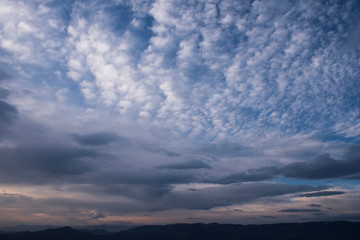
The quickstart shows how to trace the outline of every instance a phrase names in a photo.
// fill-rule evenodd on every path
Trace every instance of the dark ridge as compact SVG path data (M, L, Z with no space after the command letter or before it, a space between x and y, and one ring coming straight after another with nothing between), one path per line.
M80 231L67 227L55 229L48 229L43 231L33 232L25 232L5 234L0 234L0 240L10 240L14 239L23 240L58 240L62 239L71 240L149 240L242 240L308 240L317 240L360 240L360 222L342 222L318 222L300 223L284 224L250 225L220 224L215 223L207 224L178 224L159 226L147 226L137 227L132 229L109 235L98 235Z
M77 229L78 231L85 232L95 235L108 235L115 234L110 232L109 232L104 229L89 229L85 228L83 229Z
M82 231L85 229L86 231L91 232L92 230L96 230L96 231L100 230L104 230L110 233L112 233L121 232L121 231L130 229L136 227L136 225L113 225L104 224L100 225L96 225L80 226L73 226L74 229Z
M341 240L339 239L360 240L360 223L356 222L311 222L309 223L279 224L259 225L245 225L223 224L218 224L214 223L210 224L178 224L162 226L147 226L139 227L118 233L114 239L141 240L139 239L156 240L164 240L168 239L179 240L191 239L195 240L215 240L219 239L224 240L230 239L234 240L261 239L273 240L290 239L303 239L332 240L334 239Z
M90 240L95 240L100 239L102 238L97 238L97 236L89 233L83 232L73 229L69 227L64 227L60 228L52 229L41 230L43 231L30 232L26 231L24 232L5 234L7 235L0 235L0 239L6 239L27 240L51 240L49 239L56 240L81 240L85 239Z

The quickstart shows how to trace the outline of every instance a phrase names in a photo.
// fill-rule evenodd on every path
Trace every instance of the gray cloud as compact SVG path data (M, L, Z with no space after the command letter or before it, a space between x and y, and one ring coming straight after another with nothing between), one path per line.
M153 153L158 153L163 154L169 157L180 157L182 154L176 152L170 151L162 147L158 146L154 144L144 143L140 143L142 144L139 144L140 149L143 150Z
M211 169L211 167L210 165L199 160L190 160L190 161L178 163L174 163L162 165L157 168L164 169L176 169L180 170L193 169Z
M323 155L310 162L304 162L294 163L284 167L284 176L287 177L306 179L315 179L338 178L357 178L360 171L360 146L354 146L350 147L344 157L344 160L337 160L333 158L328 154Z
M330 178L353 179L360 179L360 146L351 146L344 156L344 160L337 160L333 158L328 154L321 155L312 161L306 162L299 162L293 163L283 166L277 166L265 167L257 169L250 169L245 172L236 173L223 177L204 180L207 182L223 184L254 181L270 180L280 175L291 178L306 179L326 179Z
M124 145L129 145L129 141L126 139L117 135L117 134L105 132L101 132L99 133L95 133L83 135L75 134L72 135L73 139L78 143L85 146L97 146L106 145L115 142L119 142Z
M12 123L15 118L17 118L18 112L16 107L10 104L6 101L5 100L8 96L10 93L11 92L7 89L0 87L0 128L2 124L7 124ZM2 74L0 68L0 75ZM0 77L1 79L1 75Z
M209 156L220 157L244 157L253 156L259 154L259 150L252 149L252 148L235 143L229 142L225 142L227 143L217 144L207 144L203 145L198 148L193 150L196 153L201 153Z
M346 51L354 50L358 47L360 46L360 23L357 23L357 25L350 34L349 38L348 39L343 48Z
M0 82L5 80L13 78L12 77L12 75L8 73L0 67Z
M172 185L166 184L119 184L114 183L112 184L103 184L93 183L95 184L87 187L76 188L81 191L96 193L99 193L116 196L125 196L126 198L130 198L135 200L139 200L156 201L163 196L170 193L173 189Z
M4 88L0 87L0 99L6 99L10 92L10 91Z
M177 173L171 172L171 173L158 170L150 169L120 169L115 170L105 171L99 171L96 173L92 174L92 180L99 184L139 184L151 185L166 184L173 184L190 183L196 181L197 183L198 178L192 174L187 173L175 172Z
M2 137L5 133L9 131L8 127L9 125L14 123L14 122L18 117L18 111L16 107L14 105L10 104L6 101L5 100L8 96L10 92L10 91L1 87L0 88L0 137Z
M278 212L289 212L293 213L298 212L305 212L303 213L310 212L321 212L321 210L317 209L283 209Z
M64 185L64 196L69 186L82 185L80 191L111 198L125 198L126 202L96 203L70 199L50 199L46 206L50 207L59 204L81 208L98 208L97 213L147 211L181 208L190 209L206 209L251 201L262 197L293 193L307 197L326 196L325 188L251 183L236 185L232 183L267 181L279 176L311 180L331 178L360 179L359 149L351 148L341 161L330 155L319 155L345 139L328 137L312 139L305 135L320 129L332 129L337 136L350 136L345 144L358 143L359 87L359 51L349 51L340 56L337 50L344 45L359 46L359 29L355 23L359 12L356 1L316 3L289 1L249 1L241 5L234 1L152 1L145 4L141 1L128 1L125 8L123 1L92 2L76 1L76 4L59 4L43 1L1 1L0 7L7 9L0 17L2 62L11 64L16 69L18 78L12 77L10 68L0 68L0 83L6 84L0 90L0 136L7 127L10 134L0 141L0 181L6 183ZM221 183L211 188L180 191L173 184ZM288 163L293 158L303 162L263 167L256 165L275 161ZM89 132L89 129L101 129L103 123L106 130L115 125L114 132ZM247 171L229 172L234 163ZM47 144L40 143L39 134L46 135ZM112 159L94 148L116 155ZM137 140L139 136L146 138L144 146ZM21 197L13 195L12 200L21 201ZM337 154L344 145L330 152ZM10 90L15 96L7 100ZM70 133L73 141L67 141ZM207 160L217 158L216 163ZM201 159L188 161L183 159Z
M274 167L276 166L272 167L267 167L256 169L250 169L246 172L231 174L231 175L216 179L208 179L204 181L206 182L224 184L236 183L237 182L242 182L259 181L271 179L275 177L277 175L282 173L282 169L279 167Z
M297 196L300 197L318 197L325 196L340 195L346 193L342 191L320 191L318 192L308 193ZM312 205L313 208L316 205Z
M307 191L310 189L321 189L328 188L325 186L320 186L316 187L301 185L273 184L265 183L258 183L254 184L247 184L229 185L218 187L212 187L201 189L198 191L192 191L174 192L165 196L159 204L162 204L166 208L202 209L204 210L219 206L226 206L248 202L252 201L259 198L282 195L291 193Z
M0 124L3 123L11 123L17 116L18 111L17 111L16 107L6 102L7 101L0 100Z
M196 192L182 191L167 191L163 194L149 196L148 194L130 195L133 200L129 201L120 200L116 199L112 201L106 200L75 199L73 198L45 198L37 199L20 195L0 195L0 202L2 206L26 208L29 212L36 210L36 206L41 205L43 212L54 212L54 209L63 209L63 215L72 214L75 208L78 216L81 211L91 209L96 210L91 213L100 213L107 215L142 212L146 211L150 212L177 209L207 210L214 207L225 206L250 202L263 197L278 196L298 192L317 189L320 187L315 187L299 185L273 184L261 183L263 184L249 184L231 185L223 187L209 187ZM127 193L122 196L127 198ZM90 214L86 213L85 217ZM132 190L136 192L136 188Z
M105 157L101 153L91 150L67 146L57 145L28 145L11 148L1 148L0 153L2 160L0 163L1 181L11 183L19 182L24 182L29 184L34 183L44 183L58 177L72 175L80 175L90 171L94 171L95 167L93 160L100 157Z
M310 204L307 206L314 207L318 208L322 206L323 205L317 204Z

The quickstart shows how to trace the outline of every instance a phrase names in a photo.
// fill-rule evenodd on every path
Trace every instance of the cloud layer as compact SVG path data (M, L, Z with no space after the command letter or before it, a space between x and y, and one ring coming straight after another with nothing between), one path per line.
M161 223L184 221L263 222L350 219L360 215L358 204L360 172L360 89L359 6L356 1L327 1L323 2L299 1L168 1L164 0L144 1L131 0L91 1L74 0L41 2L37 1L3 0L0 4L0 185L0 210L4 213L0 223L26 223L33 219L36 223L77 224L112 223L116 222Z

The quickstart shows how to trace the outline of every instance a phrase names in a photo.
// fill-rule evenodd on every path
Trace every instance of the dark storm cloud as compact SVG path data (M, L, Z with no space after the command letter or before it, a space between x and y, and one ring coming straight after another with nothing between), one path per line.
M4 123L8 124L12 122L17 116L18 112L15 106L12 105L6 102L7 101L0 100L0 124L4 124Z
M95 167L91 160L104 156L96 151L74 147L54 145L29 145L10 148L1 148L0 151L1 160L0 164L1 180L3 182L15 183L16 182L37 183L44 181L45 182L57 177L72 175L80 175L95 170Z
M359 177L360 167L360 146L354 146L350 148L349 147L348 151L345 155L343 160L337 160L333 158L328 154L322 155L310 162L304 162L294 163L284 167L284 176L287 177L305 179L316 179L339 178L353 178L357 179Z
M278 217L272 216L262 216L260 217L271 219L276 219Z
M12 123L15 118L17 117L18 113L17 108L6 101L5 100L10 93L9 90L0 87L0 128L2 124L7 124Z
M112 133L103 132L99 133L95 133L82 135L78 134L72 134L73 140L82 145L89 146L97 146L106 145L113 142L117 142L120 141L124 143L128 144L128 141L124 138L120 137L117 135Z
M300 197L318 197L325 196L340 195L345 193L346 192L338 191L320 191L318 192L308 193L297 196ZM312 206L314 206L313 204Z
M349 148L343 160L337 160L333 158L328 154L321 155L312 161L306 162L299 162L293 163L283 166L277 166L265 167L257 169L250 169L245 172L236 173L223 177L205 180L205 182L224 184L235 183L239 182L260 181L273 179L277 176L282 175L289 178L293 178L313 180L334 178L349 179L360 179L360 146L354 146Z
M131 169L123 169L119 168L110 171L98 172L92 175L92 180L99 184L144 184L150 186L150 185L167 184L173 184L190 183L198 180L198 178L192 174L177 172L175 173L171 172L171 173L153 169L139 169L135 170Z
M196 169L211 169L211 166L199 160L193 160L189 161L180 163L175 163L162 165L157 168L161 169L172 169L177 170Z
M113 133L103 132L98 132L100 133L95 133L83 135L75 134L72 135L73 139L78 143L85 146L97 146L106 145L115 142L119 142L124 145L129 145L129 141L128 140Z
M275 167L267 167L256 169L250 169L246 172L231 174L231 175L216 179L209 179L205 181L210 183L227 184L239 182L259 181L271 179L282 172L282 169L274 166Z
M310 204L307 206L311 207L315 207L318 208L322 206L323 205L317 204Z
M289 212L293 213L298 212L305 212L303 213L310 212L321 212L321 210L317 209L283 209L278 212L285 212L289 213Z

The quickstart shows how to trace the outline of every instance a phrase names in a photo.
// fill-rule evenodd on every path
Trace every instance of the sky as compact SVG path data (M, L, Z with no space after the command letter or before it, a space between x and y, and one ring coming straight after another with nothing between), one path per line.
M0 0L0 226L27 225L163 224L185 222L257 224L269 223L347 220L360 220L360 6L357 0L340 1L274 0L255 1L211 0L168 1L122 0L95 1L75 0Z

